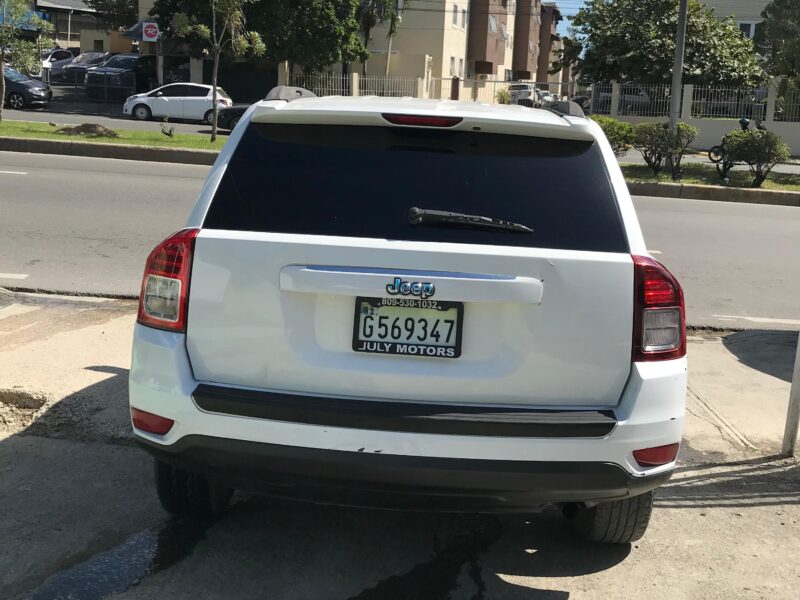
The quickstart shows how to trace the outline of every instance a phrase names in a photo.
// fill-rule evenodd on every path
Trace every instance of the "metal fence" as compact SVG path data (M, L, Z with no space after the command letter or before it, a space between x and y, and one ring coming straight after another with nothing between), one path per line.
M138 86L135 72L123 72L116 74L103 74L89 73L85 70L71 69L59 69L55 70L44 68L41 75L41 80L51 86L68 86L83 89L87 98L95 100L105 100L118 101L143 90L148 90L157 87L157 81L153 80L144 82L140 81Z
M693 90L691 113L693 117L702 118L739 118L744 117L758 119L764 119L766 115L766 108L768 92L768 88L742 88L695 86Z
M785 122L800 122L800 90L790 90L782 94L779 94L776 100L775 113L775 120Z
M653 84L649 85L639 84L622 84L620 88L617 110L619 115L628 115L658 117L667 117L669 113L671 93L671 87L667 84Z
M612 83L597 83L590 86L588 104L590 114L605 115L609 115L611 112Z
M363 76L359 78L358 91L360 96L370 95L396 97L415 97L417 94L417 78L413 77L399 76Z
M345 95L350 95L350 79L347 75L323 73L309 75L301 74L294 74L291 81L293 86L301 87L309 90L318 96Z

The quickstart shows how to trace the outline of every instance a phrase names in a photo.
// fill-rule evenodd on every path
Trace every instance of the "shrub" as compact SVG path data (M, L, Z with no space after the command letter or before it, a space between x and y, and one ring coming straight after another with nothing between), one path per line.
M663 161L668 151L665 125L661 123L643 123L636 125L633 145L635 149L641 153L647 165L653 172L656 176L660 173L663 167Z
M610 117L597 115L590 117L600 125L610 144L615 155L620 156L630 149L634 142L635 134L633 125Z
M633 146L641 153L646 163L656 176L663 170L665 159L671 170L672 178L676 180L680 178L681 172L681 162L687 148L696 137L698 132L697 128L685 123L679 123L675 135L669 132L667 123L644 123L636 126Z
M747 163L753 176L752 187L760 187L774 166L788 160L790 149L774 132L761 130L736 130L726 135L726 149L729 159L734 162Z
M500 104L510 104L510 92L506 89L502 89L497 91L495 96L496 100Z

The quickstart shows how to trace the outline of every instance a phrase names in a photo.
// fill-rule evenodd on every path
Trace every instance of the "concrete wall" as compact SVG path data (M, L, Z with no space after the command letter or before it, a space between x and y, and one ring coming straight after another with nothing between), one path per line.
M132 40L122 37L119 32L115 31L110 32L105 30L92 30L86 29L81 31L80 40L80 51L85 52L94 51L95 47L95 40L102 43L102 51L107 52L131 52L133 48Z

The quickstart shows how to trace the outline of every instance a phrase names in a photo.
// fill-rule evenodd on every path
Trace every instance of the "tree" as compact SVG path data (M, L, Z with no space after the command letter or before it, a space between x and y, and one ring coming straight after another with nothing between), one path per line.
M631 147L635 139L634 127L632 124L614 119L610 117L598 115L595 115L590 118L598 123L606 136L616 156L623 156Z
M2 14L3 18L0 24L0 123L2 119L2 111L5 98L5 74L6 62L28 74L37 66L41 69L41 39L53 35L54 29L51 23L43 20L30 10L30 2L26 0L3 0ZM36 31L36 40L24 39L20 35L22 30Z
M800 88L800 3L796 0L772 0L766 7L762 13L765 22L756 28L756 43L759 50L767 59L766 65L770 75L786 77L788 85Z
M389 27L388 36L390 42L396 32L400 22L400 17L397 5L397 0L360 0L356 12L356 19L359 25L359 29L363 37L363 43L365 48L367 48L371 39L371 33L372 29L379 25L388 24ZM362 62L362 75L366 76L367 62L366 57ZM389 58L387 53L387 71Z
M264 39L268 40L267 57L274 61L289 61L290 71L294 70L295 65L299 65L307 72L317 71L333 63L365 60L367 53L358 35L359 27L354 14L359 0L263 0L248 11L248 27L259 32Z
M251 54L262 57L265 52L265 46L259 34L246 29L244 5L258 0L209 0L209 15L188 14L181 12L174 14L171 21L171 27L177 37L186 38L194 37L208 46L213 58L212 81L212 124L211 143L217 139L217 79L220 55L227 50L231 50L235 55Z
M575 44L564 57L576 65L582 78L595 81L611 81L649 83L667 82L671 80L677 23L678 0L592 0L572 18L572 40ZM687 84L737 86L755 85L762 74L753 51L752 42L743 37L732 18L721 19L697 0L689 0L683 81Z
M127 28L135 24L138 18L138 0L85 0L86 4L97 12L98 22L102 25L111 29L118 29Z

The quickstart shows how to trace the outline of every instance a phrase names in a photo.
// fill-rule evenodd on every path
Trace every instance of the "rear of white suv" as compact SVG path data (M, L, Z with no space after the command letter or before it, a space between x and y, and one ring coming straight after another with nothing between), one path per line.
M406 99L312 98L290 102L262 102L250 109L217 160L185 228L161 243L149 257L143 282L130 379L130 402L136 438L156 457L156 482L163 505L174 513L219 511L235 488L324 503L436 510L526 512L552 504L563 507L589 539L627 543L645 533L655 488L670 478L681 438L686 388L685 329L682 290L673 276L647 254L629 194L608 143L594 122L539 109ZM513 192L522 183L536 191L523 197Z

